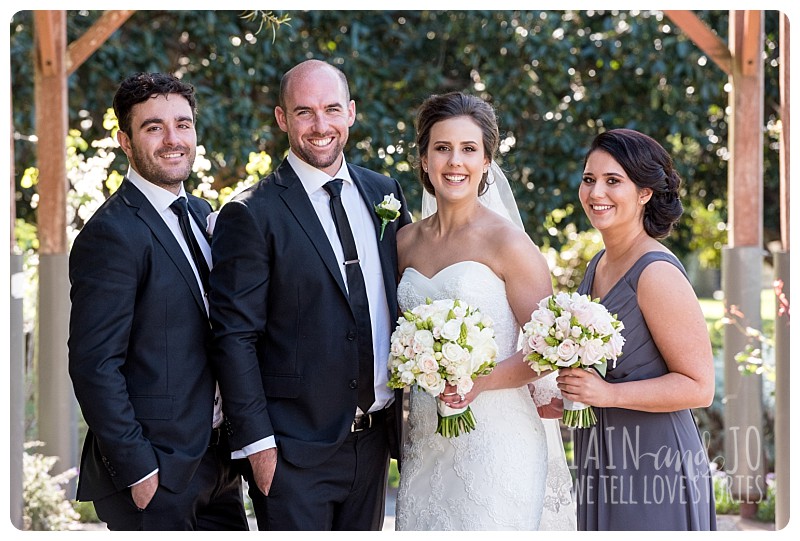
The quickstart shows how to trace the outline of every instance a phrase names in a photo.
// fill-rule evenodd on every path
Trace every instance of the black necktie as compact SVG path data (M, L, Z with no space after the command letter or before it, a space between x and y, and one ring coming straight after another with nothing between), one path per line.
M177 215L181 230L188 246L196 268L200 276L203 287L204 293L208 293L209 275L209 267L196 238L192 231L189 218L187 201L185 197L179 197L170 206L171 210Z
M358 334L359 368L358 395L358 407L366 414L374 401L373 362L374 357L369 307L365 284L354 239L347 216L341 200L341 192L343 183L342 179L334 179L325 184L324 188L330 195L330 206L336 229L342 245L345 259L345 266L350 303L355 316Z

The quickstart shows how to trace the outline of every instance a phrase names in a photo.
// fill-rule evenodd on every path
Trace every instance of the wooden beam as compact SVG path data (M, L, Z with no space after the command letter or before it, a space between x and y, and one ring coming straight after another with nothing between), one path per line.
M135 10L109 10L104 13L79 39L70 44L67 50L67 58L66 63L67 75L71 75L92 54L132 15L135 13Z
M758 10L745 10L743 18L743 23L742 48L740 52L740 56L737 60L740 64L740 68L743 75L748 77L752 77L756 75L756 67L761 61L761 55L763 39L762 24L762 12Z
M56 73L56 66L60 65L62 61L56 57L60 52L56 50L54 34L60 30L57 26L57 21L53 19L56 17L58 12L47 10L38 10L34 12L34 19L36 31L36 42L38 67L44 77L53 77Z
M702 51L706 53L717 66L725 73L730 76L732 73L732 57L731 52L726 44L701 20L691 11L684 10L665 10L662 12L671 19Z

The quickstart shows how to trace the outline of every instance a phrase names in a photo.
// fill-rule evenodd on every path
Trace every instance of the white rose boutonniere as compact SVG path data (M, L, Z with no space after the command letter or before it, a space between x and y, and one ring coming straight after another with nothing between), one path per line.
M207 226L206 231L209 237L213 235L213 233L219 211L213 211L207 216L206 220Z
M385 196L382 202L375 205L375 212L382 221L381 226L380 240L382 241L385 228L390 222L394 222L400 215L401 204L399 200L395 198L394 193Z

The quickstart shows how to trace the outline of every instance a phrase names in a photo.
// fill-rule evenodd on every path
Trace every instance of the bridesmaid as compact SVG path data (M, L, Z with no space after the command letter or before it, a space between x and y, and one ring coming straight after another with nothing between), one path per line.
M587 154L579 194L583 209L603 239L604 248L591 260L578 292L598 299L624 323L625 346L617 365L602 378L596 372L577 369L560 369L557 380L564 397L594 406L599 421L591 428L575 429L576 491L579 530L715 530L716 524L712 479L706 450L690 409L710 406L714 395L713 357L704 316L685 271L678 259L658 240L668 236L684 210L678 197L681 181L665 148L647 135L628 129L615 129L596 136Z

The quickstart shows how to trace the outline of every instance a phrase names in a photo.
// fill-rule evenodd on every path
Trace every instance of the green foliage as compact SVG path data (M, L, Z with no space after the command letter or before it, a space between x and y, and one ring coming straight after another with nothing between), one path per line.
M89 501L73 501L72 506L79 516L79 521L82 523L96 523L101 522L96 512L93 502Z
M263 153L278 164L288 146L273 117L280 77L290 67L307 58L325 59L341 67L349 78L358 113L347 150L348 160L397 177L414 212L422 196L415 174L413 119L418 106L429 94L458 89L480 95L496 107L502 133L500 162L509 175L527 230L537 244L560 248L560 238L550 238L544 223L552 209L580 208L576 198L585 147L600 130L616 127L639 128L663 143L673 154L684 180L686 207L701 208L727 193L727 77L660 12L603 10L571 11L291 11L285 24L269 25L269 17L287 17L281 12L258 12L251 21L239 11L138 11L69 78L70 127L79 128L85 140L101 140L110 134L102 122L120 79L135 71L170 71L197 87L199 108L198 137L207 150L212 191L220 193L249 176L245 168L251 153ZM11 77L15 136L18 216L33 224L36 186L21 186L22 171L36 163L32 60L32 11L19 11L11 19ZM777 117L777 11L766 11L765 231L766 242L777 237ZM100 11L67 11L69 42L76 40L98 19ZM669 245L681 258L698 239L690 212ZM701 19L723 37L728 33L728 11L697 11ZM590 228L581 211L571 215L577 232ZM111 171L124 174L125 158L117 152ZM205 179L196 179L191 187L196 189Z
M740 502L733 497L731 491L732 478L723 471L715 471L713 475L713 484L715 503L715 507L717 515L731 515L740 513ZM755 519L762 522L773 523L775 522L776 480L774 474L771 473L767 475L766 484L766 491L762 500L757 503Z
M44 444L37 441L26 443L23 458L23 511L24 529L49 531L70 529L79 518L66 496L63 486L71 480L77 473L74 468L54 476L49 474L58 459L29 451Z
M738 514L740 505L738 501L733 498L730 488L731 478L723 472L718 471L714 473L713 483L716 513L719 515L730 514Z
M764 522L775 523L776 489L776 480L774 474L768 474L766 482L766 493L764 499L759 502L755 516L757 520Z
M685 212L689 217L687 229L691 234L688 239L688 249L696 255L702 268L713 268L717 269L721 267L721 248L728 243L727 237L728 233L727 226L722 210L726 208L726 203L719 199L706 202L692 197L685 206Z
M396 459L391 459L389 472L388 479L388 486L395 489L399 487L399 472Z

